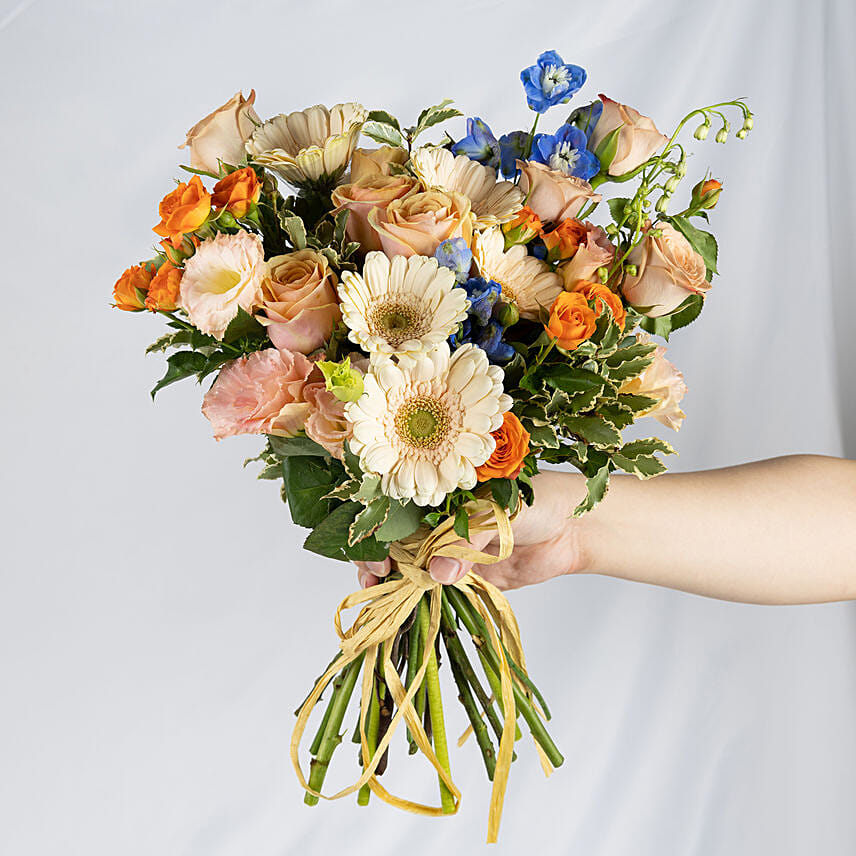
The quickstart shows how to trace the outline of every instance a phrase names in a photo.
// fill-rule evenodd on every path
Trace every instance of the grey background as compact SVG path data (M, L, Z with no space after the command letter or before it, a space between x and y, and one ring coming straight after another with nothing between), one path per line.
M690 385L677 469L704 468L794 452L856 455L853 385L854 80L852 3L743 0L523 4L490 0L390 2L11 2L0 1L0 172L3 255L3 565L0 577L0 853L7 855L270 856L289 853L481 851L489 790L473 745L453 752L454 773L466 796L458 817L433 821L347 800L306 809L287 758L292 712L333 650L332 609L355 584L351 569L305 553L272 484L258 483L240 464L259 447L251 437L215 444L199 410L201 391L191 383L169 388L153 407L147 395L163 364L141 352L162 328L156 319L110 310L110 286L126 265L149 255L157 202L178 174L184 130L239 89L257 88L260 115L355 98L408 117L446 95L500 131L529 124L517 72L551 47L590 72L580 103L602 91L651 115L667 131L689 106L747 94L758 118L746 143L699 144L689 167L724 175L727 188L712 219L722 247L721 271L700 324L675 338L670 353ZM851 854L856 851L856 616L852 604L773 609L729 604L602 578L567 578L513 594L532 670L554 707L553 731L568 763L545 782L533 752L524 750L513 771L498 853L587 854ZM387 787L433 799L436 782L423 762L393 757ZM344 783L356 768L345 749L331 784ZM463 715L450 705L451 729L463 728Z

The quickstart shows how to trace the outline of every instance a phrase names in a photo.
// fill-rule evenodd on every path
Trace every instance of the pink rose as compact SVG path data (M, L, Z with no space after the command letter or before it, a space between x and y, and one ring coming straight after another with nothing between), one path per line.
M368 175L354 182L337 187L332 194L332 200L337 212L346 208L349 212L346 229L349 238L360 243L364 251L381 250L381 243L378 235L368 222L369 213L375 208L384 211L391 202L411 194L416 186L416 180L408 176L390 176L379 174Z
M262 284L261 311L256 317L267 329L269 336L275 347L307 354L322 346L329 337L341 317L341 313L335 287L337 279L325 256L309 249L272 257L268 263L271 272Z
M189 146L191 166L219 175L218 159L232 165L237 165L246 153L245 143L261 120L254 110L255 91L251 90L249 98L244 99L241 92L236 93L230 100L194 125L187 133L187 141L178 148Z
M670 361L665 358L666 348L658 345L653 355L653 361L642 374L624 383L618 392L635 394L657 399L658 403L650 409L637 415L652 416L664 425L678 431L685 416L680 407L680 403L687 391L682 374ZM637 333L636 338L641 343L647 343L652 340L646 333Z
M550 168L543 164L532 161L519 161L515 163L521 171L519 186L527 196L524 203L544 222L560 223L564 219L575 217L582 209L584 205L590 202L600 202L603 196L595 193L587 181Z
M711 286L707 280L704 260L691 246L684 235L665 222L658 222L654 228L661 231L660 237L653 237L650 233L629 253L628 262L637 266L637 276L627 276L622 287L623 294L628 302L637 307L652 307L644 313L650 317L665 316L674 310L691 294L704 294Z
M215 439L241 434L274 434L287 437L295 436L303 427L311 408L303 394L307 378L314 366L303 354L269 348L229 362L223 367L213 385L204 397L202 411L212 424Z
M454 191L429 190L408 195L393 201L383 210L376 207L369 212L368 222L378 234L383 252L389 257L400 255L407 257L415 255L432 256L441 242L447 239L461 237L469 247L472 241L473 221L470 199Z
M565 290L572 291L576 283L582 280L592 281L597 279L596 272L600 267L608 267L613 263L615 248L602 228L587 221L584 224L586 231L585 239L580 244L573 257L559 267L558 271L563 277Z
M589 139L589 147L594 151L601 141L615 129L621 127L618 136L616 153L608 169L610 175L621 175L631 171L646 161L660 148L668 142L668 138L659 132L651 119L642 115L635 109L612 100L601 94L600 98L603 104L602 113Z
M378 148L369 150L361 148L355 149L351 162L350 181L356 182L366 177L371 177L381 175L385 176L390 175L390 170L393 165L403 165L409 158L407 151L402 148L385 145Z

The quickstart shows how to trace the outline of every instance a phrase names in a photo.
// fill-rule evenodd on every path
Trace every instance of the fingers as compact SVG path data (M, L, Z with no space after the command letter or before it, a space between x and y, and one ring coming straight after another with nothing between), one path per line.
M361 588L366 588L377 584L381 578L386 577L390 571L390 561L387 557L383 562L365 562L359 561L355 563L357 567L357 576Z
M431 559L428 569L431 576L434 580L442 584L453 584L465 576L473 568L473 562L460 560L449 557L439 556ZM476 550L482 550L494 539L494 532L483 532L474 535L471 541L460 540L456 543L462 546L468 546Z

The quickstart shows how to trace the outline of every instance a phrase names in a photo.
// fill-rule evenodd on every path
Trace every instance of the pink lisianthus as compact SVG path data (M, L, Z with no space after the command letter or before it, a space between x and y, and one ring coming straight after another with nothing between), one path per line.
M304 395L307 378L315 365L303 355L273 348L269 348L226 363L204 399L201 411L212 424L215 439L241 434L272 434L288 437L294 436L303 428L311 407Z

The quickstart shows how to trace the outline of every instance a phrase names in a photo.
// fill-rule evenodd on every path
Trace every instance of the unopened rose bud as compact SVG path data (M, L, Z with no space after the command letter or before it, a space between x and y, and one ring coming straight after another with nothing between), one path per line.
M710 125L708 122L704 122L697 127L694 133L694 137L698 140L704 140L708 135L710 129Z
M499 323L504 327L510 327L517 323L519 319L519 311L513 302L502 302L494 312L494 316Z
M699 182L692 188L692 202L694 210L711 209L715 206L722 191L722 182L711 178Z
M637 267L634 263L625 265L625 270L628 276L635 277L638 271Z
M234 216L229 212L227 210L223 209L217 218L217 223L219 227L226 229L226 228L231 229L238 228L238 223Z

